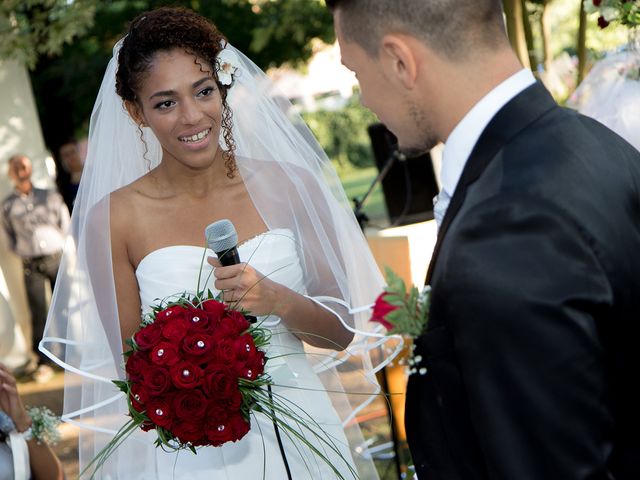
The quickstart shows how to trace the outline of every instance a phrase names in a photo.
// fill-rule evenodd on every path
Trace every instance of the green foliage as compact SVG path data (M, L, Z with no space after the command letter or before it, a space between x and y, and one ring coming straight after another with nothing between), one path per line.
M60 141L72 134L80 136L86 133L90 114L105 69L115 43L126 31L129 22L139 13L165 5L182 6L193 9L213 21L233 45L245 53L261 68L289 63L296 65L308 59L312 53L311 42L316 37L328 42L333 41L332 18L320 0L177 0L173 1L161 0L74 0L73 7L93 2L94 8L86 8L84 13L97 21L73 42L64 46L57 56L41 58L31 76L46 144L55 152ZM67 0L38 0L37 3L67 5ZM11 5L26 3L11 0Z
M33 68L41 55L54 55L60 53L64 44L69 43L74 37L84 34L93 22L97 0L30 0L26 1L12 0L3 0L0 4L0 59L17 59L24 62L29 68Z
M369 125L378 121L376 116L360 104L358 95L354 95L342 110L334 111L321 110L314 112L303 113L303 118L310 128L327 154L338 166L343 167L349 164L359 168L367 167L373 165L373 158L367 129Z
M429 314L429 290L427 289L422 292L418 291L417 287L413 286L408 291L404 281L390 268L386 266L385 275L388 286L385 292L384 301L397 308L385 315L385 320L392 324L393 328L387 334L400 334L415 338L421 335L426 330Z

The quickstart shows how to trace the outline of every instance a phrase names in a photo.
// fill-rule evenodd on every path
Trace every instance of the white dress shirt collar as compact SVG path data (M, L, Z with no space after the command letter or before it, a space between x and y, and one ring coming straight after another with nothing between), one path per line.
M471 153L481 134L498 111L515 96L535 82L533 74L527 69L522 69L498 85L486 95L467 113L450 134L446 141L442 156L441 179L441 187L449 198L453 196L462 172Z

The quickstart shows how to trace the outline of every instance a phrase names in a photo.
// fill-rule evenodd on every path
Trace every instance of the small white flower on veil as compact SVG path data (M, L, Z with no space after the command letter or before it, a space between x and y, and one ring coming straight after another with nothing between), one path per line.
M219 82L223 85L228 86L232 84L235 74L239 67L240 62L237 54L228 48L224 48L218 55L216 59L216 69Z

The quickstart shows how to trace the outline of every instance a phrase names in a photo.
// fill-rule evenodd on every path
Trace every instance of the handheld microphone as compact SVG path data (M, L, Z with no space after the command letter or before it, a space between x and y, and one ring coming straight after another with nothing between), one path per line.
M228 266L240 263L240 259L237 249L238 236L234 226L230 220L226 219L222 219L211 224L205 228L205 235L208 247L215 252L220 262L224 266Z
M215 252L220 262L224 266L230 266L240 263L240 259L237 247L238 238L237 233L233 224L229 219L223 219L210 224L205 229L205 237L209 248ZM257 322L256 316L244 315L251 324Z

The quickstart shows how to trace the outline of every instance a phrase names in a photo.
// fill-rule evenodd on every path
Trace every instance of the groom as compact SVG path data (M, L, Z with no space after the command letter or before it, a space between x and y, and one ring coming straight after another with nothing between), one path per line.
M363 104L373 110L407 150L423 151L443 140L442 188L435 210L440 229L427 280L433 288L428 331L415 341L426 375L413 374L408 381L406 423L409 443L420 480L502 479L507 480L640 479L640 398L635 387L640 366L640 153L619 137L595 121L559 107L528 70L522 69L506 38L500 0L326 0L332 10L343 63L358 75Z

